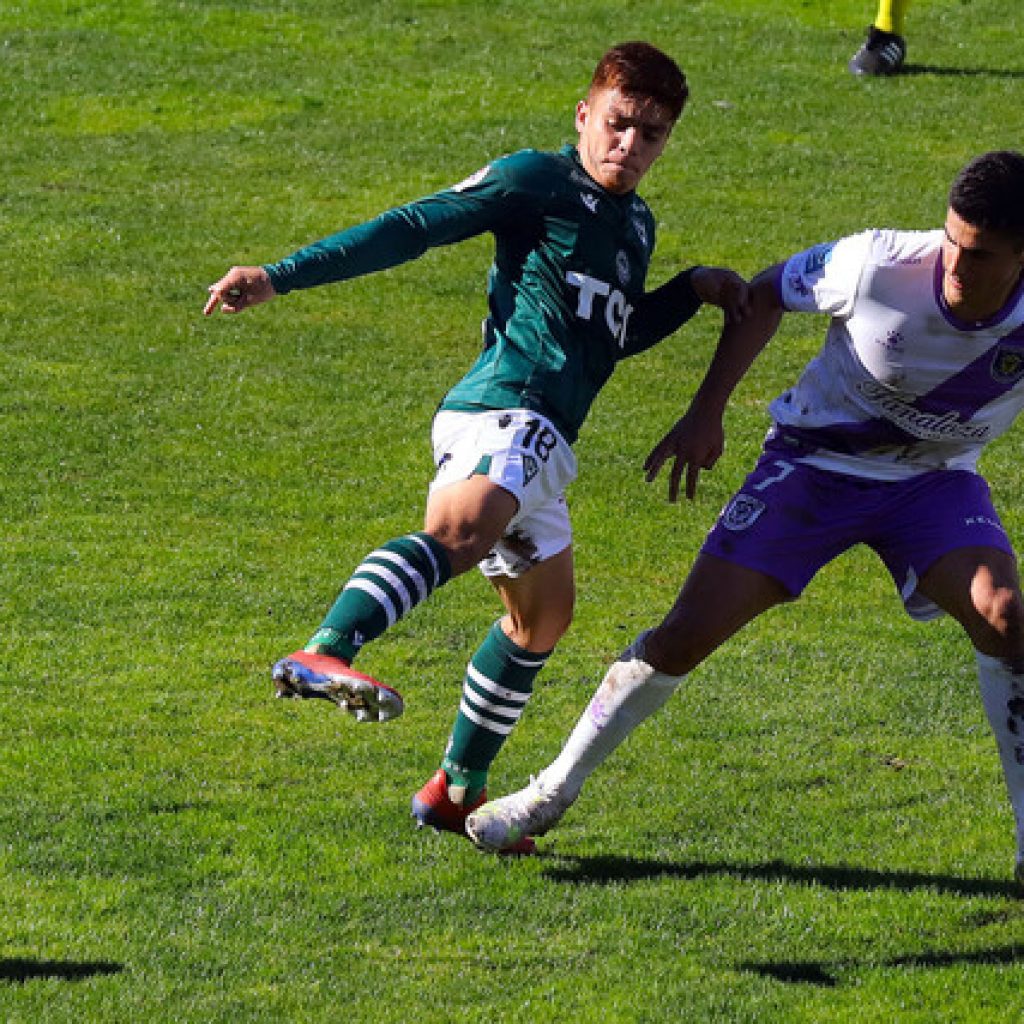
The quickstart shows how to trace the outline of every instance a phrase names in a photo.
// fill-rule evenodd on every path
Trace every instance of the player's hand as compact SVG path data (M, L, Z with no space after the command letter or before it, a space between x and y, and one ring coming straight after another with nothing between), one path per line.
M691 500L695 497L699 472L712 469L724 450L724 431L720 414L702 411L696 404L692 406L676 423L651 451L644 463L647 483L653 482L666 461L673 460L669 478L669 500L674 503L678 500L680 485L685 470L685 496Z
M276 293L265 269L258 266L234 266L221 279L208 288L209 296L203 310L204 315L209 316L218 308L225 313L236 313L273 298Z
M726 324L739 323L751 314L752 308L749 283L732 269L716 267L697 267L691 277L691 282L701 301L720 307L723 311Z

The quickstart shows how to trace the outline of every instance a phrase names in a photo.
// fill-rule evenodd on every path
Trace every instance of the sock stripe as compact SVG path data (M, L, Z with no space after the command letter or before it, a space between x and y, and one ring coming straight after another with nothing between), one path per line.
M472 710L486 718L493 718L502 722L518 722L523 710L523 706L513 707L482 698L479 694L467 686L462 692L462 698Z
M371 597L385 614L388 628L396 622L399 616L399 612L389 594L383 589L368 579L353 577L345 587L343 593L354 590L362 591Z
M510 653L508 656L512 662L521 667L528 669L539 669L543 667L551 653L549 652L528 658Z
M365 561L358 569L352 579L368 579L390 591L393 597L401 607L402 614L406 613L417 603L410 589L409 581L401 575L394 572L385 566Z
M512 730L518 720L518 715L515 721L507 724L496 722L476 713L469 705L465 699L460 702L459 713L466 718L481 728L502 736L507 736Z
M498 684L480 672L471 662L467 667L467 681L471 681L474 685L474 689L483 691L487 694L515 704L524 705L529 699L532 693L513 690ZM482 699L486 700L485 695L481 694Z
M442 569L430 545L420 536L416 534L410 534L405 538L418 546L427 557L434 571L434 577L433 586L438 586L442 581L443 574Z
M406 582L414 587L420 600L424 600L430 593L430 584L419 571L401 556L383 549L374 553L366 559L366 563L374 564L380 562L386 562L400 570L402 576ZM368 568L365 563L361 568Z
M464 691L460 700L479 715L485 719L490 719L500 724L509 723L514 725L522 715L523 707L512 707L490 704L474 699L478 696L468 691Z

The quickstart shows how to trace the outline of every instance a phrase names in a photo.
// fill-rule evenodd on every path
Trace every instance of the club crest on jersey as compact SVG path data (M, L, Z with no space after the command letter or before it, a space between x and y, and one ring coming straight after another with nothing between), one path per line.
M528 485L532 479L536 476L539 470L537 461L531 454L524 455L522 464L523 468L523 486Z
M1002 384L1009 385L1015 384L1024 377L1024 350L998 344L991 363L991 372L993 379Z
M748 495L741 493L733 497L721 514L721 523L724 528L734 532L739 532L747 529L753 525L766 509L766 505L763 501Z
M620 283L624 286L628 284L631 276L630 264L628 256L625 251L621 250L616 255L616 272Z
M584 193L580 192L580 198L583 203L591 213L596 213L598 205L598 197L591 193Z

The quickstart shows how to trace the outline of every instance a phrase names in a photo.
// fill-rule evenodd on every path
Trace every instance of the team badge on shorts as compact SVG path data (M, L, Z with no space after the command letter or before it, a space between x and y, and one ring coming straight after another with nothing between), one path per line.
M523 486L528 485L533 478L538 474L539 468L536 459L531 455L528 454L523 457L522 467L523 465Z
M742 493L733 497L721 514L721 523L724 528L734 532L739 532L747 529L753 525L766 509L766 504L758 499Z

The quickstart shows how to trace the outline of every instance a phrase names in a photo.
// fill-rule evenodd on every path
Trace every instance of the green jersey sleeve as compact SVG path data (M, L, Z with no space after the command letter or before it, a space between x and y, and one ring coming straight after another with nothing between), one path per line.
M698 312L702 302L692 285L692 275L696 267L692 267L679 273L659 287L644 294L638 299L622 345L622 358L627 358L645 351L673 333Z
M430 248L452 244L482 233L496 231L516 215L515 197L505 188L504 175L489 165L459 185L389 210L369 221L343 230L306 246L278 262L265 265L275 291L280 294L365 275L399 265L419 257Z

